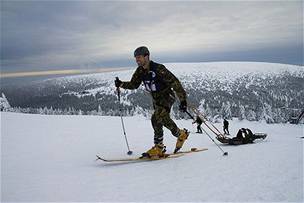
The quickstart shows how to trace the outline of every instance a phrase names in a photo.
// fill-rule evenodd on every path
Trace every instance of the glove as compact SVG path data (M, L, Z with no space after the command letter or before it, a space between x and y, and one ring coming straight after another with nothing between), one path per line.
M120 86L122 83L121 79L120 81L118 77L117 76L114 82L115 82L115 85L117 88L120 87Z
M179 107L180 111L185 112L187 111L187 103L185 99L184 101L182 101L180 102L180 106Z

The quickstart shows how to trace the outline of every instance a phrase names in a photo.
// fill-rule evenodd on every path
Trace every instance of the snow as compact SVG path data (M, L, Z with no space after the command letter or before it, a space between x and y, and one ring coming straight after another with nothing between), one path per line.
M251 81L255 81L255 85L259 85L258 81L253 80L256 76L258 80L259 78L267 78L267 76L278 76L287 73L304 78L304 70L303 66L274 63L256 62L202 62L200 63L164 63L165 66L180 79L185 87L196 89L200 87L204 87L204 89L210 91L216 87L221 87L223 91L232 92L230 85L244 77L249 77ZM59 86L67 86L72 83L79 84L84 84L82 85L88 92L88 94L81 94L72 91L68 93L80 97L91 95L95 96L97 93L109 95L113 95L115 91L115 87L113 87L113 81L115 77L119 77L123 81L129 81L135 70L136 66L132 67L125 67L118 71L83 75L61 77L54 79L49 79L42 82L47 83L55 84ZM98 84L98 87L93 89L87 88L91 84ZM129 93L129 91L122 90L124 92ZM246 87L250 87L250 82ZM204 81L208 81L207 85ZM195 82L195 86L193 86L193 82Z
M107 158L117 158L128 157L119 117L83 116L53 116L24 114L1 112L1 172L2 202L19 201L27 202L40 201L58 201L62 202L73 201L189 201L197 202L204 201L256 202L271 201L275 202L284 201L303 202L303 139L298 138L303 136L303 125L279 124L270 125L262 122L254 122L230 120L230 131L233 136L241 126L249 128L254 132L264 132L268 134L267 139L254 144L238 146L231 146L219 145L230 154L225 158L219 148L205 135L192 133L182 149L188 149L192 147L207 147L208 151L190 154L178 158L151 162L111 164L95 160L95 154L100 154ZM153 141L153 131L148 119L138 116L124 118L128 138L133 157L150 148ZM173 150L176 140L166 129L164 141L169 151ZM197 127L191 124L191 120L177 120L178 125L194 131ZM214 124L221 129L221 123Z

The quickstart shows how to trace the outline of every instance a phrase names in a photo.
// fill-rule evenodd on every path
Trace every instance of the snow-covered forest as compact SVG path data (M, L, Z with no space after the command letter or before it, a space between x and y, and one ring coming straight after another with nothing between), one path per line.
M169 70L179 78L186 90L189 103L198 108L211 120L216 122L217 119L237 117L241 120L246 119L250 121L264 120L269 123L283 123L292 121L303 111L304 101L304 70L302 66L266 63L246 62L217 62L215 63L181 63L165 64ZM151 97L142 87L135 91L127 90L122 90L122 104L118 103L113 80L117 75L123 80L129 80L135 70L131 70L107 73L64 77L46 80L29 85L2 89L2 99L9 102L9 108L3 106L2 110L27 113L65 115L112 115L116 116L120 114L120 106L124 116L143 115L149 117L153 111ZM177 119L186 118L184 114L178 111L178 101L173 107L172 116Z

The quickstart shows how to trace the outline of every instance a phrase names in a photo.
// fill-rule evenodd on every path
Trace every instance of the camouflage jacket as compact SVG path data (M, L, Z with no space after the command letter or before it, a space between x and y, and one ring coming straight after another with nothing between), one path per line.
M173 103L175 99L174 91L181 102L182 101L186 100L186 93L180 82L164 65L160 64L150 61L150 65L149 70L144 69L141 65L136 70L131 79L131 81L122 83L121 87L125 89L137 89L143 81L145 86L146 90L150 92L152 96L154 104L159 105L167 106L168 103Z

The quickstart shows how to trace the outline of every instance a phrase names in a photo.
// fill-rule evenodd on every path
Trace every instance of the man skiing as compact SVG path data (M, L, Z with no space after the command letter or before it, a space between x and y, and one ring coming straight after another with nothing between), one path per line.
M185 112L187 110L186 93L180 82L164 65L153 62L150 58L150 53L147 47L141 46L134 51L134 56L138 65L138 67L132 76L131 81L123 82L116 78L115 85L117 88L132 89L137 89L143 81L146 90L151 93L153 102L154 112L152 116L151 121L154 131L154 146L142 155L142 156L153 158L159 158L164 156L166 150L163 141L163 126L169 129L174 136L177 137L176 147L174 153L180 150L190 133L185 129L179 129L175 123L170 117L170 111L172 106L175 101L175 93L180 101L180 110Z
M225 118L223 122L223 127L224 133L225 135L229 135L229 129L228 131L229 123Z
M192 121L192 124L197 123L197 132L195 133L202 133L202 131L201 127L202 121L200 117L198 115L196 119L193 123Z

